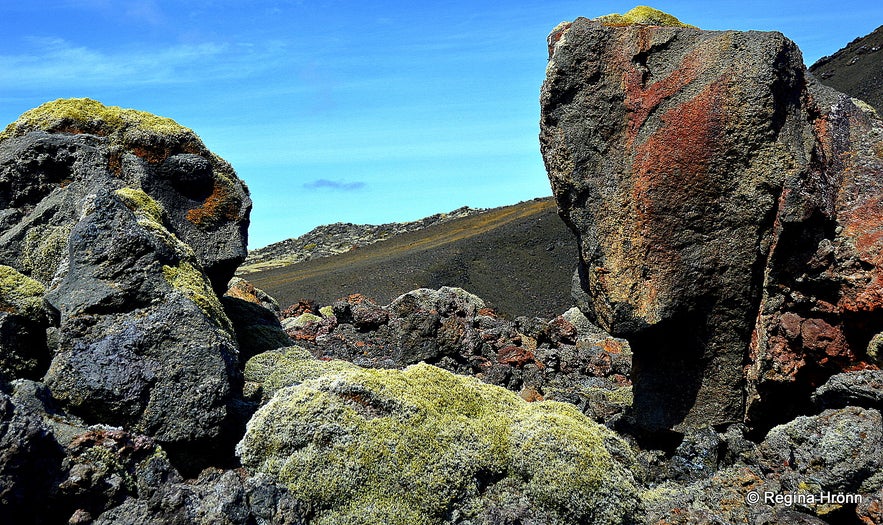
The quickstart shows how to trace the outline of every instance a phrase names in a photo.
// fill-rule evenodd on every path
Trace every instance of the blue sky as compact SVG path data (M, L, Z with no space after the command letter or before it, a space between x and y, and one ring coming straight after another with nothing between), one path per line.
M254 205L249 247L254 248L304 233L317 225L340 221L370 223L410 220L464 206L493 207L551 194L538 147L538 97L546 62L546 35L559 21L626 11L636 4L607 1L448 1L443 3L347 1L36 0L32 2L4 2L0 10L0 127L45 101L66 97L91 97L107 104L139 109L170 117L196 131L213 151L230 161L251 189ZM799 44L808 65L883 24L883 3L878 0L713 2L707 1L659 1L650 4L704 29L779 30Z

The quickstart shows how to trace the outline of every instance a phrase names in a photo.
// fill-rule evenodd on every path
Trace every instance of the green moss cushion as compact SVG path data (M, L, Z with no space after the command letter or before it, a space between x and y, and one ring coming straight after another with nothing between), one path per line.
M246 368L246 380L263 380L272 392L285 377L294 385L279 389L268 403L255 414L237 450L246 468L270 474L283 482L316 513L318 524L425 524L446 523L481 516L491 511L506 513L518 508L544 523L627 523L637 511L637 495L627 464L633 460L629 448L615 434L585 417L572 405L555 402L528 403L507 390L421 363L401 370L363 369L348 363L315 361L297 350L255 356L256 364Z

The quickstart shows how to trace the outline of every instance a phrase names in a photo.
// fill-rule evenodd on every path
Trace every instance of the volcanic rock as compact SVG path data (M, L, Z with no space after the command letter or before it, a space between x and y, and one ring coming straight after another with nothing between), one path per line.
M265 351L288 346L294 343L283 330L279 320L281 312L279 305L272 297L242 278L233 278L230 282L227 292L221 297L221 302L225 312L233 326L238 344L241 358L243 362L252 356Z
M378 368L400 368L421 362L430 363L455 373L475 376L488 383L508 388L530 401L547 399L570 402L595 420L611 424L632 404L631 371L631 352L627 341L612 337L593 324L575 308L553 319L519 317L512 321L500 318L478 297L462 289L443 287L438 290L418 289L404 294L387 306L380 306L368 298L355 294L338 301L331 307L322 308L324 316L302 311L300 307L290 309L292 316L281 321L291 338L321 359L343 359L365 367Z
M406 524L415 523L624 523L638 519L640 512L629 466L632 459L626 444L610 431L586 418L568 403L548 402L527 403L511 392L422 363L402 370L363 369L346 362L326 363L314 360L307 352L293 349L276 355L273 368L274 376L251 375L247 366L247 379L272 383L276 394L257 412L237 450L249 472L262 472L288 486L316 515L317 522Z
M4 392L0 390L0 509L5 517L12 518L21 515L43 515L41 507L54 482L60 471L63 454L49 429L39 416L26 408L19 406ZM20 523L32 522L28 520Z
M22 274L11 267L0 265L0 381L16 378L39 378L44 373L50 358L46 341L46 329L48 325L48 316L43 304L43 296L45 289L42 284Z
M856 406L883 410L883 370L863 370L842 373L833 376L813 393L812 399L815 404L824 408L842 408L846 406Z
M582 18L556 27L550 37L550 59L541 95L541 148L562 216L578 238L581 258L573 294L586 315L611 334L628 338L634 351L634 422L650 429L684 428L749 419L762 426L785 421L809 404L811 390L835 372L867 366L866 349L881 318L881 202L883 130L878 120L844 96L816 84L806 75L799 49L779 33L702 31L690 28L637 25L615 26Z
M230 403L239 383L238 351L234 330L217 297L244 258L250 201L247 190L228 164L207 150L194 133L170 120L136 111L104 106L87 98L54 101L27 112L0 134L0 263L15 270L3 270L2 301L26 288L33 303L48 305L53 329L43 331L35 352L52 352L52 362L35 360L53 396L66 409L90 423L111 424L150 436L173 448L218 439L230 415ZM16 370L11 377L36 377L33 370ZM15 344L24 345L28 331Z

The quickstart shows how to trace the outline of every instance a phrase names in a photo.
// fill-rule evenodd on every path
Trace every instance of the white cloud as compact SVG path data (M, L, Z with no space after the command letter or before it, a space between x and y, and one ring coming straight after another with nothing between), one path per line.
M117 85L124 86L177 83L244 77L270 61L254 59L247 47L213 43L185 44L157 48L138 47L115 51L98 50L57 38L28 38L29 51L17 54L0 54L0 90L62 87L69 88Z

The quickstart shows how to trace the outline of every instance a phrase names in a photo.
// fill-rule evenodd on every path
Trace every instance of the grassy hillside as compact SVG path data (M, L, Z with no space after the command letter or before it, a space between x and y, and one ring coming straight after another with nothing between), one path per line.
M555 316L571 306L570 291L571 275L577 263L577 251L574 237L558 216L554 200L550 197L492 210L404 234L342 254L248 275L249 280L272 295L284 306L305 298L325 305L350 293L361 293L383 304L412 289L423 287L458 286L479 295L505 315Z

